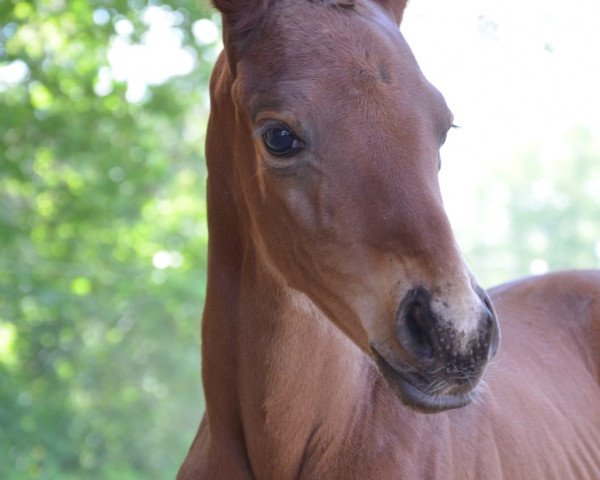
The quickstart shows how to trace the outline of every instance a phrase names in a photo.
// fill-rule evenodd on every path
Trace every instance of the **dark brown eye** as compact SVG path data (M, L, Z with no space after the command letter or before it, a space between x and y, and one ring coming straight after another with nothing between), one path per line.
M295 154L302 149L303 144L294 134L289 128L283 125L278 125L276 126L268 127L262 134L263 143L270 153L277 156L290 156Z

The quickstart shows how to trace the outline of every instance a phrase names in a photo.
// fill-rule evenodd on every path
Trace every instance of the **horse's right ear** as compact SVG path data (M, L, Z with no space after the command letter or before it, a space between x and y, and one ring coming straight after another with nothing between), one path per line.
M404 11L407 4L409 0L374 0L381 5L392 14L398 25L401 23Z

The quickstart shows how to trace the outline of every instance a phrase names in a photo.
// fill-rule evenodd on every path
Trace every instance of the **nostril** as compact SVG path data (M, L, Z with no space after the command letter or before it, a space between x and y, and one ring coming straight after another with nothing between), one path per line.
M487 320L490 324L495 322L495 311L490 299L485 290L478 285L475 290L479 297L482 301L486 308L488 313Z
M492 305L491 302L487 296L486 297L484 301L484 304L487 310L486 314L487 320L488 325L492 326L495 321L495 313Z
M427 325L428 323L425 317L426 313L421 302L417 300L415 301L407 308L405 318L406 332L408 335L414 351L421 357L429 358L433 358L433 345Z
M488 352L488 361L492 359L497 353L499 348L500 342L500 332L497 318L492 311L488 319L490 334L489 332L490 346Z

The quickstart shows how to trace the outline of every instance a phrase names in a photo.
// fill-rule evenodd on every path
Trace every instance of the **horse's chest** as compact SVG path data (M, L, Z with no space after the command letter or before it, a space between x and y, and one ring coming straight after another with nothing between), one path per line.
M307 450L299 479L390 480L521 480L542 479L546 480L583 479L600 480L600 418L591 421L588 412L582 412L581 421L555 412L549 415L547 409L516 419L509 409L483 414L474 406L470 409L442 415L426 416L418 420L377 429L369 432L361 431L337 446L325 441L313 441L312 449Z

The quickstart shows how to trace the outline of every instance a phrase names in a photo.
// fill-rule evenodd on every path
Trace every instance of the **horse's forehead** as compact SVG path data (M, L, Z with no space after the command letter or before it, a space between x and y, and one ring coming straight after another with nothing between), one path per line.
M336 8L322 2L304 1L282 2L268 17L241 64L250 94L255 90L284 83L286 87L299 85L304 81L317 85L320 81L341 87L361 86L366 82L388 82L395 76L397 81L420 75L420 71L407 44L391 18L372 2L357 3L353 9Z

